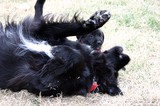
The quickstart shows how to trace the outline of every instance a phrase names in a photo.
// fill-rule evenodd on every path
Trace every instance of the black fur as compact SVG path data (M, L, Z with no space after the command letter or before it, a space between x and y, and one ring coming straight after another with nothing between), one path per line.
M30 92L37 94L41 93L43 95L55 95L62 92L65 95L86 95L93 82L93 68L91 60L92 60L90 55L91 49L83 45L76 42L72 42L64 38L65 37L76 34L76 35L85 34L94 30L102 26L108 19L106 16L103 20L95 13L89 20L85 21L58 22L53 22L47 19L43 20L43 19L39 22L35 22L34 20L26 19L17 25L13 22L8 23L5 28L5 31L1 30L0 39L0 88L3 89L10 89L13 91L18 91L23 89L27 89ZM33 43L38 42L45 40L53 46L51 51L52 57L47 56L45 53L32 50L28 49L24 44L24 39L26 39ZM101 15L105 15L106 11L100 11ZM60 46L54 47L55 43ZM57 42L53 41L57 40Z
M114 88L109 88L112 84L112 80L115 80L116 76L111 77L113 72L113 71L109 66L108 61L116 58L116 56L106 56L110 54L106 52L102 53L100 52L94 53L93 49L88 47L84 44L67 40L66 37L69 36L87 34L100 27L104 25L108 20L110 14L105 14L108 13L104 10L98 11L94 14L87 20L74 20L66 22L61 21L55 22L46 18L40 18L38 22L36 17L40 17L35 15L34 19L27 18L18 24L12 22L8 22L5 27L1 25L0 30L0 89L9 89L13 91L19 91L25 89L37 95L41 92L41 95L46 96L52 95L55 96L60 93L63 93L63 95L86 95L93 83L94 78L98 81L99 87L104 88L100 92L105 91L103 92L110 94L110 92L105 92L113 89L117 88L117 84L113 82ZM46 41L44 44L48 43L52 46L50 51L50 55L43 51L38 51L27 48L24 40L28 41L35 44ZM114 64L111 64L112 69L113 68L118 66ZM122 68L130 61L129 61L121 66ZM111 84L105 83L110 80ZM118 91L112 93L116 95ZM115 63L120 61L115 60ZM100 67L103 69L99 71ZM107 74L111 72L111 75ZM111 55L113 54L111 51Z
M99 92L106 93L107 93L112 96L121 94L121 95L123 94L119 87L118 86L118 71L125 68L123 67L125 66L129 63L130 59L131 58L127 55L123 53L123 48L119 46L116 46L112 48L103 52L104 60L103 60L105 65L102 65L102 63L100 64L96 64L99 66L97 67L96 68L96 75L97 81L99 84Z
M96 50L100 51L103 43L104 41L104 36L103 32L99 29L98 29L94 31L93 31L90 33L86 35L77 36L78 41L85 44L89 45L95 50Z
M122 93L118 86L118 80L117 82L118 75L118 71L124 67L126 65L127 65L130 60L129 56L125 54L122 53L123 51L122 47L113 47L112 49L108 50L103 53L97 52L98 49L99 52L104 41L104 36L103 32L99 29L97 29L88 34L76 36L79 42L82 43L89 45L90 45L93 50L96 50L92 54L91 52L92 60L94 60L93 64L94 66L93 70L95 71L93 76L97 78L93 80L95 80L98 82L99 86L99 91L97 92L108 93L109 95L113 95L122 94ZM43 8L44 2L41 2L44 0L38 0L35 7L42 7L40 8L35 8L35 18L36 16L39 17L34 19L36 19L41 18L43 13ZM67 45L71 46L73 48L75 48L75 46L73 47L73 45L77 44L70 41L70 43L66 40L63 41L63 43L67 41ZM109 15L108 13L108 20L111 16L110 13ZM57 40L53 40L56 42L57 42ZM41 14L37 13L40 12ZM81 51L83 51L82 49ZM37 14L39 15L36 15ZM58 41L59 43L59 40ZM77 47L76 48L77 50Z

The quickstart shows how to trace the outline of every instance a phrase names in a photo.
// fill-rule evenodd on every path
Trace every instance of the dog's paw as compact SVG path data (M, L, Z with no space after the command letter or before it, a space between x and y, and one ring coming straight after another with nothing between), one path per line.
M96 12L85 22L84 26L85 25L87 27L91 27L95 28L95 29L100 27L104 25L110 18L111 16L110 12L106 10L100 10Z
M108 89L107 93L112 96L121 95L123 95L122 91L117 87L108 87Z

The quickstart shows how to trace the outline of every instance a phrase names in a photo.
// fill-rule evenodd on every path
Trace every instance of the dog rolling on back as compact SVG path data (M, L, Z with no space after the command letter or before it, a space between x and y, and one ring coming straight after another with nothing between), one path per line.
M116 56L107 56L111 52L99 52L94 55L93 50L84 44L67 40L66 37L76 35L85 35L103 26L107 22L110 17L110 13L105 10L101 10L103 11L98 11L94 14L87 20L73 20L65 22L61 21L56 21L50 20L55 17L52 17L48 19L43 17L35 18L40 16L39 15L35 15L34 19L28 18L17 24L13 22L8 22L5 27L1 25L0 32L0 89L9 89L13 91L19 91L25 89L30 92L39 95L40 92L42 96L49 96L51 95L56 96L60 93L67 96L74 95L86 95L91 87L93 83L94 77L98 81L99 87L102 87L101 92L110 94L110 90L117 88L117 84L111 81L116 77L112 77L107 73L113 73L112 69L109 68L107 62L115 58L117 59ZM44 3L45 0L38 0L37 3ZM121 92L116 90L114 94L115 96ZM110 87L113 83L115 85L112 88ZM108 84L107 81L110 81L112 82ZM124 67L127 63L122 66L120 67ZM101 68L104 70L97 70ZM96 69L96 72L92 71ZM115 62L120 62L116 60Z
M118 86L118 82L117 80L118 76L118 72L120 69L124 69L122 68L129 63L130 59L128 55L122 53L123 51L122 47L117 46L110 49L111 50L106 50L106 51L102 53L98 52L92 54L92 58L97 60L93 62L95 73L94 72L96 79L93 79L97 81L99 86L98 85L99 90L98 92L104 93L108 93L108 94L113 96L115 95L122 94L122 93ZM76 36L79 42L83 44L81 45L86 46L84 44L90 45L93 50L100 51L102 45L104 41L104 36L103 32L99 29L97 29L91 32L92 33ZM35 6L35 19L38 20L42 17L43 9L44 0L38 0ZM72 43L68 43L70 47L75 47L75 44L78 45L75 43L74 45L73 41ZM110 18L110 16L107 17ZM64 43L65 42L61 43L64 44ZM66 43L66 40L65 41ZM99 62L100 61L102 62Z
M86 34L104 25L108 21L109 17L101 18L105 16L109 16L109 13L105 10L101 10L103 11L98 11L94 14L87 20L82 20L76 21L74 20L66 22L58 21L60 22L55 22L49 19L44 18L37 22L33 19L27 18L18 24L12 22L8 22L5 27L3 32L3 28L1 28L0 39L0 89L10 89L13 91L18 91L24 89L28 90L28 91L38 95L40 93L45 96L52 95L56 96L57 94L62 93L65 95L85 95L89 92L89 88L93 85L93 75L94 77L93 70L92 59L90 55L92 49L87 47L87 46L79 43L70 41L65 38L68 36ZM98 13L102 16L97 16Z

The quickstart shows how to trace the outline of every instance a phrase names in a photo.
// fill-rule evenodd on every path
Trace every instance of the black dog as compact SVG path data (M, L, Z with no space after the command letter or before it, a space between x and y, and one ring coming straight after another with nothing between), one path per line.
M38 22L36 18L32 19L28 18L16 25L14 22L8 22L3 32L3 26L1 26L0 33L0 89L10 89L13 91L18 91L24 89L29 91L38 95L40 93L45 96L52 95L56 96L58 93L62 93L65 95L86 95L89 91L90 87L92 86L95 75L99 85L103 84L106 85L106 80L105 80L107 76L102 76L105 78L101 78L98 73L107 73L111 70L107 66L106 62L105 53L96 53L96 57L92 49L87 47L86 45L75 42L70 41L66 39L67 36L80 35L89 33L98 28L102 26L108 21L110 14L106 10L102 11L98 11L87 20L86 21L82 20L80 21L74 20L67 22L54 22L54 21L42 18ZM98 68L105 67L101 72L98 72ZM114 92L119 95L119 90L118 92ZM110 88L105 88L109 91ZM96 72L93 72L95 68ZM43 0L37 0L40 1L45 1Z
M41 93L43 95L55 95L62 92L65 95L86 95L86 94L93 83L93 75L94 77L93 68L91 54L92 49L88 47L76 42L72 42L64 38L71 35L77 35L86 34L102 26L108 20L109 12L105 11L99 11L97 12L87 20L85 22L84 20L80 21L73 20L69 22L54 22L51 20L43 19L39 22L35 22L35 21L28 18L18 24L11 22L7 24L4 32L1 27L0 42L0 89L10 89L13 91L18 91L22 89L26 89L30 92L37 94Z
M93 79L97 81L99 86L99 91L97 92L108 93L109 95L113 95L122 94L121 90L118 87L118 80L117 82L118 75L118 71L124 67L126 65L127 65L130 60L129 56L125 54L122 53L123 51L122 47L118 47L119 46L115 47L111 48L113 49L108 50L103 53L97 52L96 51L92 53L92 55L94 60L95 58L97 63L93 62L94 68L94 72L96 79ZM99 52L102 45L104 40L104 36L103 32L99 29L97 29L88 34L77 36L79 42L82 43L89 45L90 45L93 50L98 50ZM43 11L44 0L38 0L35 6L35 18L34 16L35 21L39 21L42 17ZM108 15L108 18L110 18L110 15ZM72 46L74 45L70 45L68 46ZM73 44L73 43L74 42L70 43ZM97 58L98 56L98 60ZM98 66L97 64L98 62ZM66 43L66 40L65 41ZM64 41L63 42L64 44ZM99 62L100 61L102 62Z

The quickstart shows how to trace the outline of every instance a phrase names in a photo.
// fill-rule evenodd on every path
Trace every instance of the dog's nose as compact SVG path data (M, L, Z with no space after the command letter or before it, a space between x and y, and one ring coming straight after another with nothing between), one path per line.
M101 41L97 41L97 45L101 45Z

